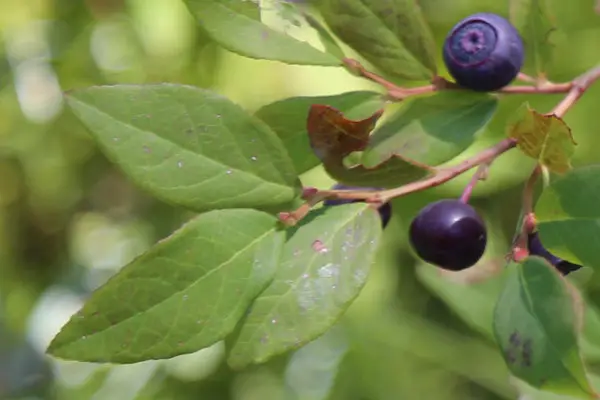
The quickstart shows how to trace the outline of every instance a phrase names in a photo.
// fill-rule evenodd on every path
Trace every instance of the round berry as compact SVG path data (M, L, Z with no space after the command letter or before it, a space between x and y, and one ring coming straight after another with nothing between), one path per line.
M448 71L460 86L476 91L493 91L498 90L507 85L516 77L523 65L524 59L524 46L518 31L509 21L498 15L490 13L477 13L462 20L453 27L446 37L443 49L443 58Z
M387 226L391 218L392 210L390 203L385 203L378 209L381 219L383 229ZM339 199L328 199L323 202L325 206L332 206L351 203L356 202L361 202L361 200ZM331 188L334 190L363 190L369 188L348 186L338 183ZM378 190L380 188L370 188Z
M442 268L456 271L465 269L475 264L482 256L486 248L487 238L485 223L472 206L455 199L445 199L430 204L424 207L412 222L410 226L409 236L411 244L418 256L428 263L433 264Z
M559 271L562 275L566 275L583 267L582 266L562 259L554 255L547 250L543 245L540 240L538 231L528 235L528 248L530 255L539 256L545 259Z

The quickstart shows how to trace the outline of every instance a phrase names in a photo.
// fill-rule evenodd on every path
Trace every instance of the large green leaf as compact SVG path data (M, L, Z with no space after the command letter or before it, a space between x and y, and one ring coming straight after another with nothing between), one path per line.
M510 22L518 29L524 43L526 56L524 65L521 71L533 76L544 77L547 71L548 66L551 61L553 49L549 39L550 35L555 29L549 10L550 8L546 0L510 0L509 4Z
M529 257L521 264L513 263L509 265L508 277L495 309L494 322L494 333L506 363L513 375L534 387L557 393L588 399L593 392L587 377L578 347L576 311L574 307L572 296L560 275L553 267L540 257Z
M310 107L315 104L320 104L332 106L345 113L348 118L360 119L368 117L384 106L382 97L379 93L367 91L355 91L329 96L308 96L287 98L267 105L258 110L255 115L268 124L279 136L283 142L294 163L297 172L302 173L320 164L320 160L316 156L310 145L307 129L307 118Z
M404 106L389 120L385 122L372 134L369 145L363 154L362 162L367 167L377 165L395 155L399 155L427 165L434 166L447 162L462 152L473 143L475 135L493 116L497 106L497 99L487 94L454 91L452 92L441 92L429 97L417 98Z
M361 290L367 278L381 234L381 222L377 212L364 203L356 203L333 207L324 207L314 211L290 232L282 254L280 266L274 280L255 301L233 342L228 361L233 368L241 368L251 363L264 362L273 356L301 346L323 334L337 321Z
M386 74L411 80L429 80L436 74L436 47L433 36L423 16L419 6L414 0L398 0L394 1L384 0L316 0L315 3L322 13L325 20L333 32L343 41Z
M597 250L600 245L600 165L591 165L572 170L563 176L553 177L549 186L544 189L535 207L536 216L541 239L545 246L556 255L569 261L594 268L600 267L600 254Z
M235 4L241 0L184 0L189 10L196 18L200 26L211 38L225 49L249 58L274 60L292 64L335 66L341 66L341 60L333 55L322 52L307 43L296 40L290 36L272 29L250 17Z
M257 208L267 210L285 208L299 194L300 183L287 153L280 140L263 122L249 115L241 108L227 99L211 91L182 85L158 84L140 85L98 86L71 92L67 95L68 105L90 130L103 151L114 162L136 183L162 200L200 211L217 208Z
M47 352L60 358L83 361L121 363L131 363L151 359L162 359L196 351L222 339L233 330L253 299L272 279L278 264L285 237L284 232L275 230L276 218L259 211L246 209L230 209L209 212L198 216L125 267L92 295L81 310L73 316L51 343Z

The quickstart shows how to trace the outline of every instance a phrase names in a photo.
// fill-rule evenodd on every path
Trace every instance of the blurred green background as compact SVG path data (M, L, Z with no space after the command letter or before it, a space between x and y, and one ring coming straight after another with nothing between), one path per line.
M490 178L475 189L473 204L485 215L492 239L484 260L469 272L444 274L416 260L407 248L406 226L420 207L441 196L458 196L469 175L441 187L394 201L394 215L367 286L339 324L321 338L298 351L241 372L232 372L223 364L224 346L221 342L200 352L165 361L116 366L59 361L44 356L45 347L88 294L132 259L189 218L189 213L156 201L137 188L100 154L83 127L64 107L61 91L98 84L173 82L212 88L252 111L275 100L298 95L324 95L377 87L338 68L289 66L280 63L245 59L222 50L200 31L180 0L2 0L0 11L0 323L0 399L166 399L303 400L337 399L360 400L414 399L463 400L517 399L517 385L527 394L520 399L560 399L518 385L511 381L490 334L491 312L502 281L502 274L482 283L476 282L498 271L511 240L519 210L520 188L532 162L514 150L493 165ZM554 33L555 59L548 76L555 81L569 80L600 61L600 14L594 0L550 1L559 31ZM573 165L600 162L600 140L596 121L600 84L593 86L566 118L579 144ZM423 0L419 2L440 44L452 24L474 12L489 11L507 15L508 2L493 0ZM587 327L582 345L591 373L600 372L600 320L595 309L600 304L600 278L583 269L571 278L584 289L588 300ZM544 113L560 99L559 95L504 97L497 114L463 158L503 137L506 118L525 100ZM263 22L321 48L318 39L284 3L263 0ZM326 187L333 182L318 168L302 176L305 184Z

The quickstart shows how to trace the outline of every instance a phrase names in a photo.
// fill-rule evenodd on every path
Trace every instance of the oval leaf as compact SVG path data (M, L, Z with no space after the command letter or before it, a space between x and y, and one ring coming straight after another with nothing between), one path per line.
M542 193L535 206L535 211L540 237L545 246L554 254L571 262L594 268L600 268L600 255L595 244L596 238L600 238L600 178L600 165L591 165L572 170L562 176L554 177Z
M199 350L221 340L233 330L253 299L273 277L284 241L284 234L275 230L276 218L256 210L231 209L209 212L198 216L125 267L92 295L81 310L65 325L49 346L48 353L60 358L94 362L131 363L152 359L162 359Z
M384 106L383 100L380 93L365 91L354 91L331 96L317 96L295 97L289 98L266 105L257 111L255 115L269 125L278 135L288 151L298 173L305 172L321 163L312 150L307 132L307 117L312 106L316 104L334 107L345 113L346 116L359 119L366 118Z
M540 257L529 257L521 264L512 263L508 267L508 276L503 290L496 305L494 316L494 333L508 367L514 375L534 387L557 393L588 399L594 392L588 380L578 348L576 324L576 313L571 295L563 280L553 267Z
M68 104L81 121L87 126L106 155L122 168L125 173L140 186L162 200L198 211L220 208L255 208L267 210L278 210L286 208L300 191L300 184L290 159L280 140L262 121L250 116L241 108L227 99L211 91L182 85L162 84L156 85L99 86L71 92L67 95Z
M447 162L461 153L473 143L475 135L492 118L497 107L497 99L491 95L465 92L441 92L428 97L418 98L410 102L401 108L397 114L377 128L370 138L370 142L362 157L363 164L367 167L380 164L395 154L427 165L434 166Z
M546 69L550 62L552 57L552 45L549 40L552 32L556 30L549 11L549 6L546 0L509 0L509 7L510 21L518 30L522 38L525 48L525 63L520 71L530 75L545 78Z
M274 60L292 64L332 66L341 66L342 62L337 57L320 51L307 43L299 41L285 34L272 29L248 16L235 5L241 0L185 0L187 7L196 18L200 26L211 38L225 49L249 58Z
M564 173L571 168L570 159L574 152L576 143L573 138L570 129L563 120L553 115L543 115L532 109L525 103L519 109L513 122L509 123L508 128L508 136L518 140L517 147L522 150L525 154L533 158L553 172L560 173Z
M301 346L315 339L329 329L341 316L359 293L366 281L381 234L381 223L378 213L365 204L354 203L335 207L326 207L314 211L289 232L278 271L274 280L254 302L235 339L227 362L234 368L242 368L248 364L264 362L273 356Z
M322 13L324 19L334 33L343 41L376 67L387 74L410 80L430 80L436 73L436 45L432 34L417 3L413 0L372 0L368 1L358 0L322 0L315 2Z

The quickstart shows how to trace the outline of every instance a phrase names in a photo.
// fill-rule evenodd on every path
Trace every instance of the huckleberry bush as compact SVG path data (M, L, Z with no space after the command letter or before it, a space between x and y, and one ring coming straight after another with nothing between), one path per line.
M198 214L125 267L94 293L54 339L47 352L59 358L93 362L132 363L194 352L225 340L228 366L238 370L299 348L325 334L342 317L366 283L384 230L389 229L394 199L444 184L469 171L475 172L459 198L445 198L428 204L402 226L414 256L443 270L471 272L480 268L490 239L489 226L469 200L482 180L494 181L494 161L510 151L521 151L523 163L513 168L532 170L523 186L520 216L504 266L487 279L505 279L489 329L512 375L536 388L586 398L595 396L579 345L584 303L576 301L578 290L562 275L600 263L591 237L598 237L600 165L571 166L577 136L562 119L600 75L597 67L563 84L547 80L546 68L553 60L549 36L555 29L544 1L512 2L510 16L479 12L455 23L443 43L437 43L420 8L414 2L374 0L289 1L286 5L317 34L324 51L262 24L257 3L228 0L185 0L200 27L215 43L240 56L298 65L342 68L379 86L380 91L351 91L331 96L292 97L265 106L253 114L212 90L171 83L105 86L76 89L65 94L69 107L87 128L103 152L138 186L160 199ZM468 157L457 158L478 139L477 134L495 115L498 104L511 95L564 95L550 112L537 111L524 102L505 122L506 137ZM304 186L300 175L317 166L338 183L329 189ZM437 60L442 59L450 77L444 78ZM387 111L389 103L400 103L396 111ZM348 47L358 56L346 56Z

